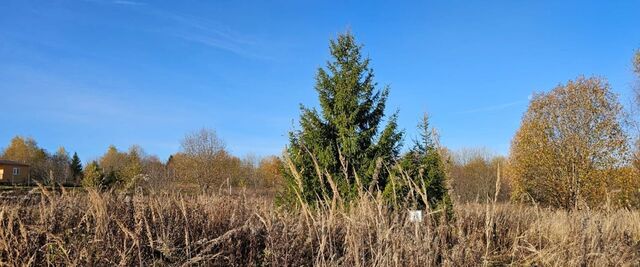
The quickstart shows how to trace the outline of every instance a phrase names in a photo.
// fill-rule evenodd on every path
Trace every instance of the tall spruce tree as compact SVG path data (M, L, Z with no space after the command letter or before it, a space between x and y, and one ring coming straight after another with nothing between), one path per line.
M369 65L370 59L361 54L362 45L357 44L351 32L337 36L336 40L330 41L330 52L333 59L327 63L326 69L318 68L315 89L318 94L320 105L320 112L313 108L301 107L300 130L290 133L290 143L286 152L295 170L285 167L285 178L288 182L284 197L295 202L296 193L306 202L311 203L317 200L337 198L348 200L362 190L375 189L383 189L387 182L388 175L382 163L397 160L402 133L397 130L396 113L387 119L387 124L382 129L386 101L389 93L388 86L378 89L374 79L374 74Z

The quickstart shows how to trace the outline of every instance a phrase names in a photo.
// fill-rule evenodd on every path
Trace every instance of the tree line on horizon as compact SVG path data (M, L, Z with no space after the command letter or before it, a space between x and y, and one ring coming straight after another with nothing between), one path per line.
M213 129L203 129L186 135L179 150L164 163L154 156L147 155L141 147L133 146L124 152L111 145L104 155L82 167L76 153L71 158L63 147L54 154L49 154L31 138L15 137L1 154L3 158L30 163L33 178L44 183L65 181L70 184L110 189L129 190L141 187L168 189L194 189L204 191L218 191L240 187L276 191L277 203L294 206L303 203L314 205L321 202L346 203L356 200L363 193L379 194L391 204L423 209L450 209L452 201L479 202L490 200L525 202L571 209L609 204L621 207L640 207L640 129L637 110L624 107L604 77L578 77L547 92L535 94L523 116L521 125L513 139L509 156L496 156L483 149L450 150L440 144L438 135L426 113L417 125L419 135L411 139L407 149L402 149L406 136L396 123L398 112L386 116L385 111L390 88L376 84L369 58L362 55L362 47L351 33L345 33L330 41L329 49L331 57L326 66L317 70L315 90L320 104L318 109L301 106L300 128L289 133L289 143L281 156L272 156L261 159L247 157L242 159L230 154ZM640 50L632 59L634 72L640 79ZM640 109L640 84L634 87L635 109Z
M166 162L153 155L148 155L141 146L134 145L125 150L121 150L112 145L107 148L106 152L95 160L88 160L85 167L76 153L69 157L64 147L60 147L52 156L32 138L16 136L10 142L6 149L0 151L0 158L31 164L31 177L45 185L56 183L108 189L114 187L124 190L127 181L139 174L142 180L132 185L149 187L154 188L205 188L218 189L222 186L240 187L272 189L282 187L283 181L281 172L283 163L280 157L272 156L261 158L249 156L241 159L232 155L219 146L216 150L200 149L184 149L170 156ZM455 200L469 202L481 200L494 195L495 177L498 162L503 163L506 158L494 154L486 148L472 148L453 151L441 147L448 178L450 176ZM198 147L213 147L223 142L212 129L202 129L187 135L183 141ZM49 170L53 171L53 180L49 180ZM501 196L501 201L509 198ZM507 194L505 190L501 190L503 195ZM236 170L231 172L228 168ZM240 170L245 166L245 171Z
M272 156L261 158L250 156L241 159L230 154L223 145L223 141L218 138L214 130L203 129L185 136L180 151L170 156L165 163L156 156L147 154L141 146L133 145L127 150L119 150L115 145L110 145L105 153L97 159L89 161L84 167L76 152L70 158L64 147L60 147L54 155L39 146L33 138L18 136L14 137L7 148L2 151L0 158L30 164L30 176L35 182L45 185L54 185L79 186L99 189L129 191L139 187L153 189L171 189L198 190L217 189L224 185L229 187L274 188L279 182L279 170L281 163L278 157Z

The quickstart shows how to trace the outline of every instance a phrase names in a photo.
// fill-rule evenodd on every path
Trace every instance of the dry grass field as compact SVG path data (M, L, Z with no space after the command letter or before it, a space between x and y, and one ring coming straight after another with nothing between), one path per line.
M158 194L123 195L115 193L81 192L77 191L56 193L44 190L40 197L9 199L0 205L0 263L9 266L34 266L57 265L84 266L366 266L498 266L506 264L548 266L640 266L640 212L621 210L577 211L571 212L505 204L467 204L455 206L455 220L447 222L429 215L422 223L409 222L404 211L392 211L385 207L379 197L364 196L354 204L339 208L322 207L295 212L277 209L270 198L241 194L233 196Z

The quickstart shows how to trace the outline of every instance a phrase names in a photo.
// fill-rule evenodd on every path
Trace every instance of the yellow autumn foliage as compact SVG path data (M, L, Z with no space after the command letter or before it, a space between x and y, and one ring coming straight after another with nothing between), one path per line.
M638 197L633 192L637 187L639 177L636 172L628 170L631 160L628 137L624 130L623 108L607 82L600 78L580 78L557 87L549 92L535 95L512 142L508 173L513 183L513 200L531 200L544 205L567 208L574 208L584 206L594 207L622 198L627 200L614 202L618 204L631 203L635 201L627 198Z

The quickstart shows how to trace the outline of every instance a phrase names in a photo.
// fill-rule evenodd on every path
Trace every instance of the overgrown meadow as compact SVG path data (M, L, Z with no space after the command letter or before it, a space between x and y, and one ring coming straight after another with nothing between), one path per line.
M280 156L241 159L231 154L213 130L204 129L187 135L176 152L165 163L136 146L122 152L112 145L102 157L83 165L76 153L71 158L63 147L52 156L32 139L16 136L2 153L5 164L30 165L29 179L39 186L7 184L0 193L0 265L7 266L481 266L640 266L640 133L637 114L624 107L604 77L580 77L533 96L507 156L491 155L481 150L453 151L443 146L426 113L418 124L418 136L406 137L396 123L398 114L384 115L390 88L377 86L369 61L349 31L330 42L331 61L317 72L315 89L321 102L317 109L302 106L298 129L289 133L289 143ZM634 63L636 73L640 74L640 51ZM422 216L409 217L416 211L422 211ZM640 89L635 91L640 105Z
M446 221L444 217L429 212L422 222L411 222L403 210L391 210L378 195L363 194L358 201L342 206L324 205L316 208L287 211L275 207L269 198L248 193L188 195L155 193L126 195L109 192L51 191L42 188L38 196L4 201L0 207L0 255L3 265L20 266L66 265L73 266L358 266L497 266L509 264L547 266L632 266L640 264L640 212L627 210L567 211L532 206L492 203L471 203L454 206L454 221Z

